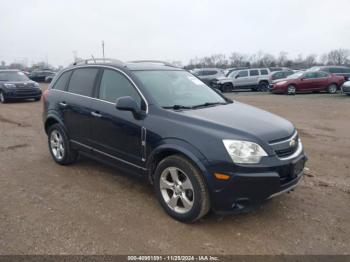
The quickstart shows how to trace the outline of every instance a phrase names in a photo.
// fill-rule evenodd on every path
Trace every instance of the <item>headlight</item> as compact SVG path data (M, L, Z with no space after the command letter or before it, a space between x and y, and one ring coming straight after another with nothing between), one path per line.
M16 88L16 85L14 84L6 83L3 85L7 88L11 89Z
M255 143L247 141L233 140L223 140L224 145L228 153L232 159L234 163L243 163L250 164L259 163L261 159L263 156L267 156L267 154L261 146Z
M282 82L277 82L276 85L283 85L287 83L287 81L280 81Z
M34 84L35 87L39 88L39 85L36 81Z

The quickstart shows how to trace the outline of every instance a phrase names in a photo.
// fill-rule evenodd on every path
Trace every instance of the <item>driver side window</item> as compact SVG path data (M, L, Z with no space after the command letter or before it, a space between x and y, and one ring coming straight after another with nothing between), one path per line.
M114 103L115 103L118 98L125 96L129 96L133 98L140 107L142 99L135 88L125 76L118 72L114 70L105 69L102 76L99 91L99 99Z
M240 71L236 77L236 78L247 77L248 75L248 71L246 70L242 71Z

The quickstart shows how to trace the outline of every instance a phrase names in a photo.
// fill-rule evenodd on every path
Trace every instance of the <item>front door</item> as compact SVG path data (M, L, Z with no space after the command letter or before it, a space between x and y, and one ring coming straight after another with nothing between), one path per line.
M116 110L116 100L121 97L126 96L132 97L138 104L142 108L143 103L140 95L133 85L125 75L117 70L109 69L104 69L96 95L96 99L92 103L92 109L91 114L92 118L91 123L91 142L98 153L109 156L120 161L130 163L139 166L143 166L142 143L143 121L135 118L132 112Z

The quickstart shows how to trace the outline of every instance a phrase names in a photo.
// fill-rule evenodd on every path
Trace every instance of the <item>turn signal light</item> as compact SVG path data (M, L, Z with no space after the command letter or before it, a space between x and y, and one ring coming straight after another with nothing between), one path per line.
M219 173L214 173L214 177L215 175L216 179L221 180L229 180L230 178L230 176L225 174Z

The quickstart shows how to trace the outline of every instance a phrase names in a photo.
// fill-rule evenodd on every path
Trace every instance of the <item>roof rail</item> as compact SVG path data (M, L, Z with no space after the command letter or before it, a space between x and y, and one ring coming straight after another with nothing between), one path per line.
M114 64L125 65L125 63L120 60L107 58L94 58L90 59L84 59L76 61L73 63L72 64L73 66L87 64L94 64L99 63Z
M178 67L168 62L157 60L136 60L134 61L128 61L128 63L147 63L162 64L166 66L173 67Z

